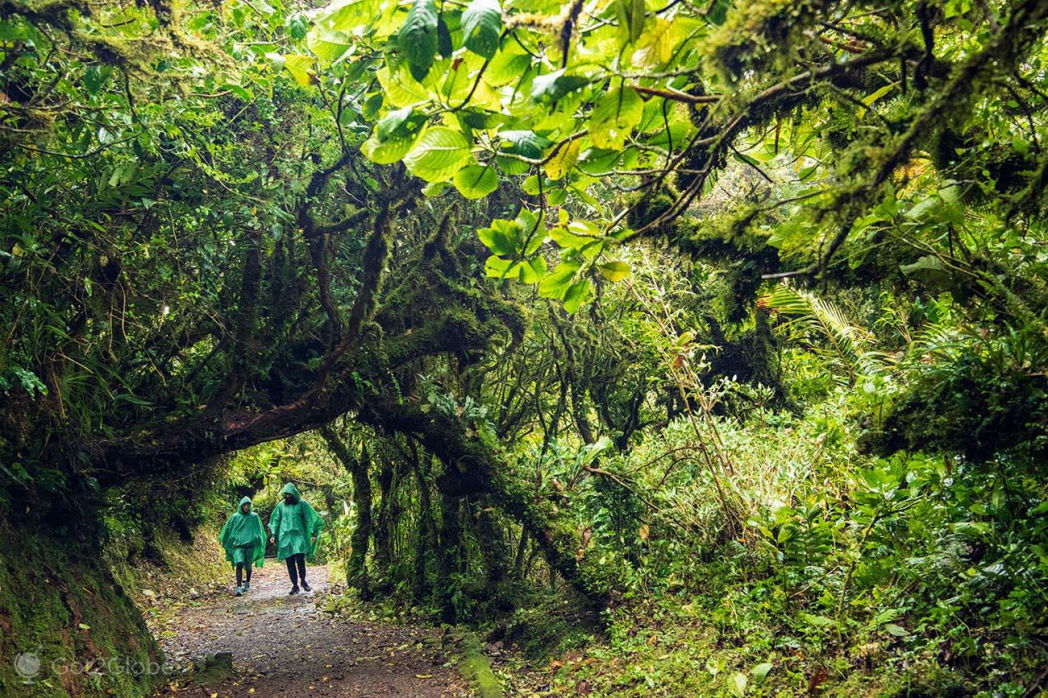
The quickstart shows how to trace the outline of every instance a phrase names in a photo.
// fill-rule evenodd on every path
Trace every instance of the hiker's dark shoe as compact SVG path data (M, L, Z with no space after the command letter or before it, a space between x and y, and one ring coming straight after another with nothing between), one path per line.
M246 582L243 587L243 590L245 593L250 590L250 582Z
M293 586L289 593L289 595L294 595L299 594L300 590L299 586L295 585L296 586Z
M238 596L242 596L243 592L243 588L239 586L235 588L235 595Z
M306 592L308 592L313 591L312 590L309 584L304 580L302 580L302 585L301 583L302 589Z

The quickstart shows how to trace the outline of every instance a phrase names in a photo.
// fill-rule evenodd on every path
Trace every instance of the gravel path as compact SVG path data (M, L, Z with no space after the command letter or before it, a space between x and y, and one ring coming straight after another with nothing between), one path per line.
M264 698L286 696L379 696L428 697L470 696L467 682L452 668L447 667L436 629L362 621L318 610L329 588L327 567L309 566L308 579L313 588L312 593L287 596L290 586L284 566L267 560L267 567L255 570L251 591L242 597L215 595L201 599L197 606L181 606L157 632L167 659L181 670L218 653L232 653L232 672L201 685L181 675L157 696L260 696Z

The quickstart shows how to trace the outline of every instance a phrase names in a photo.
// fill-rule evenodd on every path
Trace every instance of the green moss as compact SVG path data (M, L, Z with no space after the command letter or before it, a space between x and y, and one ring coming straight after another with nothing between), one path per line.
M478 638L473 633L467 632L455 640L458 647L457 665L461 674L469 680L476 696L480 698L501 698L503 694L503 689L500 681L494 674L487 658L484 654L482 645Z
M828 3L823 0L753 0L733 5L723 25L711 34L704 44L711 72L719 74L724 82L731 85L738 80L749 70L781 70L787 68L795 58L796 48L804 43L801 39L804 31L825 13Z
M667 189L653 194L646 191L634 198L630 203L628 218L629 225L636 231L657 220L674 206L678 196L676 192L671 189ZM657 226L656 233L668 233L672 226L672 222L667 222Z
M162 669L162 658L136 606L103 562L96 545L89 540L55 539L28 526L13 527L6 525L0 527L0 656L0 696L88 696L97 695L148 696ZM15 670L16 658L30 654L39 659L39 670L29 682Z

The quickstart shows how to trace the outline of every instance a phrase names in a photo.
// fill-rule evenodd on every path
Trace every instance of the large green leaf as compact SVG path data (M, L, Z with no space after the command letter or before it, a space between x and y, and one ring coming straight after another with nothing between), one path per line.
M314 63L314 59L308 56L292 54L283 55L284 66L296 81L304 87L309 87L312 81L311 70Z
M414 135L400 136L383 141L374 134L361 145L361 151L368 159L377 164L390 164L398 162L409 152L415 141Z
M601 272L604 277L610 281L617 282L625 279L629 277L631 273L631 268L627 263L620 261L615 261L602 264L599 267Z
M542 157L545 151L551 144L550 140L529 130L506 130L498 133L498 137L504 141L502 151L533 159L538 159Z
M401 66L392 71L384 67L376 71L376 76L384 91L384 97L392 106L405 107L430 99L430 95L427 89L413 77L409 71Z
M493 192L498 186L498 176L494 169L491 165L470 165L460 170L454 175L454 184L457 190L467 199L477 199L482 198Z
M591 294L591 284L589 279L583 278L569 286L563 298L563 303L565 310L569 313L576 313L582 305L587 302Z
M391 111L376 124L375 133L380 141L386 141L398 137L403 137L417 131L424 119L424 115L416 113L411 106Z
M577 160L581 149L582 138L560 145L559 149L553 154L545 166L545 172L550 179L555 181L562 179L574 165Z
M644 104L636 90L627 87L611 91L598 102L591 115L589 130L591 140L595 146L606 149L621 150L633 129L640 121L644 112Z
M578 262L561 262L553 271L547 274L539 283L539 294L543 297L557 299L563 299L573 283L574 278L580 267Z
M562 69L536 77L533 81L531 95L533 100L544 103L553 102L578 89L590 83L591 79L584 76L568 74Z
M616 0L615 9L623 34L632 42L637 40L643 33L645 22L645 0Z
M498 48L502 24L502 12L498 0L473 0L462 15L462 28L465 47L477 54L486 58L492 58Z
M508 130L499 132L498 136L503 142L501 148L501 152L517 155L531 159L538 159L542 157L544 152L551 144L549 140L529 130ZM498 157L496 160L501 170L507 174L514 175L524 173L530 168L530 164L513 157Z
M338 0L327 7L316 17L316 28L323 30L342 32L349 32L359 25L366 23L371 20L381 4L380 0Z
M522 283L529 284L534 284L539 282L544 276L546 272L546 263L542 256L537 256L529 260L525 261L521 263L519 271L519 279Z
M519 262L515 262L511 260L504 259L495 255L488 257L485 263L485 270L486 276L494 278L514 278L519 272Z
M490 227L478 229L477 234L482 243L497 255L516 255L521 244L520 236L522 231L521 225L516 220L494 219Z
M350 35L341 32L321 31L311 31L307 37L306 44L310 51L316 55L319 63L324 66L330 65L345 55L353 45L353 40Z
M550 238L560 247L572 249L580 249L592 241L589 238L573 234L565 226L557 226L550 229L549 234Z
M378 164L390 164L400 161L408 152L416 140L419 130L425 119L424 113L414 111L412 107L406 107L390 112L378 122L371 137L361 145L361 152L369 159Z
M461 132L445 127L435 127L426 131L416 145L404 159L405 165L415 175L429 182L436 182L448 180L459 171L471 156L471 143Z
M494 55L484 75L484 80L493 87L498 87L519 81L529 71L532 61L532 57L525 53L517 44L510 42Z
M438 47L438 14L435 0L415 0L398 35L398 45L401 52L406 58L412 75L416 80L422 80L427 74L434 61Z
M322 66L328 66L344 56L356 43L353 33L356 28L369 22L373 19L381 4L379 0L344 0L332 3L317 15L314 26L306 36L306 45L317 57ZM289 28L294 35L304 23L301 15L289 19Z
M638 151L631 147L622 151L597 148L589 148L581 154L578 163L579 169L587 175L596 176L603 176L616 169L630 169L638 162Z

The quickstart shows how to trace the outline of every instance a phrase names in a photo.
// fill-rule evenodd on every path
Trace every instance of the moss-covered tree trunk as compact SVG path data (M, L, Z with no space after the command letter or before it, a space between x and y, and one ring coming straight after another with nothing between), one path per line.
M462 498L444 494L441 499L440 558L438 588L438 596L443 622L453 624L457 623L457 611L454 601L456 583L452 576L459 570L460 561L463 555L460 513Z
M429 591L430 585L427 571L430 558L438 554L439 548L438 529L432 500L430 479L422 460L416 450L412 468L415 475L419 492L419 516L416 537L414 595L416 599L423 599Z
M374 543L374 562L376 573L383 581L383 586L389 575L389 569L394 557L394 498L397 485L397 463L387 457L382 457L378 480L380 497L377 520L373 535Z
M438 488L446 498L486 494L491 502L523 527L542 552L548 563L568 584L598 605L605 603L614 581L608 577L608 572L585 557L577 558L576 553L580 546L577 532L572 524L559 515L553 503L538 497L528 484L515 476L501 457L497 447L478 436L469 436L466 427L450 417L433 410L426 413L403 404L373 404L359 415L360 419L379 428L394 432L415 434L426 449L440 458L447 466L444 474L437 479Z
M348 562L347 583L357 588L362 599L371 599L371 592L367 568L367 556L369 544L372 534L372 493L369 473L370 457L365 447L352 472L354 505L356 519L351 541L351 554Z
M503 583L508 576L512 557L511 547L493 504L488 496L477 499L477 507L474 520L475 531L485 567L488 586L493 588Z
M370 539L372 535L372 493L369 472L370 458L366 447L361 448L361 456L357 459L329 424L319 431L332 451L352 477L355 515L355 524L351 539L351 552L347 563L346 578L349 586L357 589L361 599L371 599L371 592L367 570L366 560Z

